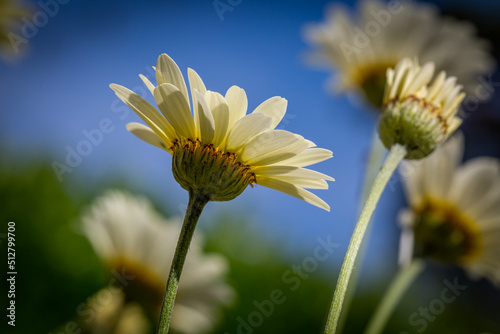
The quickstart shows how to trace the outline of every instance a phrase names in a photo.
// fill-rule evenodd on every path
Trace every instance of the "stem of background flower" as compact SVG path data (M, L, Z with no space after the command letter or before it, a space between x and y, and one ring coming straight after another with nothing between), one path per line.
M326 334L335 334L338 323L344 299L359 248L372 214L386 185L399 163L403 160L407 153L406 147L396 144L391 147L385 162L375 180L363 210L357 223L347 250L337 283L325 330Z
M188 206L172 263L169 276L167 283L159 320L157 332L159 334L164 334L168 333L169 326L178 288L179 281L185 260L197 222L201 214L204 207L209 202L209 196L190 190Z
M371 318L364 333L367 334L374 334L382 332L389 318L404 294L417 277L424 269L425 265L423 260L414 259L410 264L400 269L378 306Z
M360 214L366 201L373 183L383 162L386 151L386 149L379 138L378 129L378 122L376 127L375 127L373 132L368 159L365 169L361 194L359 198L358 210L358 214ZM337 332L341 334L347 319L349 310L353 300L359 279L360 270L365 254L367 246L367 242L366 241L361 244L355 263L354 269L351 275L350 283L347 289L343 304L343 311L341 313L337 327ZM370 231L373 225L369 223L366 233L365 234L370 235Z

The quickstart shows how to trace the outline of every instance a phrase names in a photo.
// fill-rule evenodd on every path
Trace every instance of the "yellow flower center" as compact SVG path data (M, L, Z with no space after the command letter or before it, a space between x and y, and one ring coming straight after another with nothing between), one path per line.
M355 73L353 74L354 80L361 89L369 102L379 110L379 109L382 104L386 81L386 73L388 68L393 68L397 62L385 62L383 63L376 63L359 67L357 68Z
M238 161L236 153L224 152L216 148L211 144L204 144L198 140L187 139L182 141L175 140L172 147L173 155L172 164L174 176L177 181L183 188L189 191L195 191L210 197L208 198L213 201L227 201L235 198L249 185L256 183L256 177L249 166Z
M416 223L414 227L416 255L435 259L444 262L457 263L470 261L476 258L481 253L482 245L479 231L475 222L465 215L456 207L449 203L428 197L416 211L417 215Z

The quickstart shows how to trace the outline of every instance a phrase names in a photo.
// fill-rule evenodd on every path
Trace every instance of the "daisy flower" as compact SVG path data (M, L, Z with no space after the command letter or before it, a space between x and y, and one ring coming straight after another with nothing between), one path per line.
M172 164L174 176L183 188L205 195L208 200L225 201L235 198L249 185L258 184L289 194L328 211L330 207L321 199L305 189L328 189L327 181L334 181L329 176L303 167L323 161L332 157L332 151L315 147L313 143L299 135L287 131L275 129L285 115L287 102L283 97L273 97L263 102L252 113L247 114L247 97L244 90L236 86L230 87L224 95L206 89L202 80L194 70L188 68L189 92L183 76L176 63L167 54L161 54L158 59L156 67L156 87L141 74L141 77L153 95L160 112L144 99L127 88L114 84L110 85L120 99L136 112L148 126L137 123L129 123L126 128L139 138L172 154ZM192 112L190 106L190 95L192 102Z
M376 107L380 107L384 88L386 68L394 67L401 58L417 56L422 62L434 62L438 71L445 71L458 79L470 93L478 84L477 77L491 72L494 67L494 61L487 51L489 43L475 37L475 28L469 23L440 17L436 8L431 5L407 1L401 2L394 1L387 4L377 0L365 0L360 3L358 16L352 17L342 5L336 5L328 12L325 22L311 26L306 29L306 38L315 48L310 57L310 62L325 64L336 72L332 86L336 92L353 91L360 95Z
M17 35L16 34L18 30L21 24L20 20L22 16L29 14L26 8L20 5L18 1L14 0L0 0L0 48L4 51L9 54L13 52L17 53L18 49L19 38L24 38Z
M127 301L137 302L154 317L158 316L167 280L169 269L181 227L180 220L167 220L161 217L144 197L133 196L119 191L108 191L94 202L81 219L83 230L89 239L96 252L111 269L114 273L131 278L122 287ZM233 290L225 281L228 268L227 260L220 255L204 254L201 248L201 240L194 237L184 268L184 278L180 285L171 324L172 330L178 333L203 333L211 330L215 323L220 306L229 304L233 298Z
M123 290L113 287L107 287L102 289L88 299L86 309L95 310L94 317L85 319L80 325L84 328L84 333L93 334L147 334L151 333L151 325L149 320L145 314L143 308L135 302L127 302Z
M408 151L406 159L420 159L431 153L436 147L453 133L461 125L461 119L456 116L461 102L465 98L465 93L461 92L462 86L457 84L455 77L446 77L445 72L440 72L431 84L430 82L434 75L434 63L428 63L420 67L416 59L403 58L395 67L387 70L386 86L383 101L382 112L379 123L379 129L380 137L384 145L389 149L395 144L400 144L406 147Z
M461 164L463 153L463 136L456 134L427 158L416 162L407 162L400 171L410 208L403 211L399 218L404 230L404 240L413 240L414 246L404 247L411 253L402 256L407 258L412 256L413 251L417 257L427 258L459 266L466 270L473 277L485 277L495 284L500 284L500 254L498 246L500 235L500 163L497 159L484 157L475 158Z

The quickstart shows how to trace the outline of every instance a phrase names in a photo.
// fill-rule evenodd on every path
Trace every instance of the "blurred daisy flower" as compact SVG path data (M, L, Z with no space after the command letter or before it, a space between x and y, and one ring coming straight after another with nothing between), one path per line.
M172 154L172 165L174 176L183 188L203 195L210 201L226 201L235 198L249 185L258 184L289 194L328 211L330 207L321 199L305 189L328 189L327 181L333 181L332 177L303 167L329 159L332 155L331 151L315 147L313 143L299 135L287 131L275 129L285 115L288 102L282 97L273 97L263 102L251 113L247 115L247 97L244 90L236 86L230 87L224 96L216 92L207 90L202 80L194 70L188 68L188 75L192 105L191 111L188 89L181 72L176 63L167 54L161 54L158 59L156 67L156 87L142 75L141 77L153 95L161 113L144 99L127 88L114 84L110 85L120 99L136 112L148 126L137 123L129 123L126 128L139 138Z
M116 274L130 278L122 285L126 302L136 302L144 308L152 319L157 319L162 301L171 261L173 257L181 225L181 221L164 219L154 210L146 198L135 196L119 191L108 191L94 202L82 218L82 227L97 253ZM172 319L171 328L175 333L203 333L211 330L215 324L220 307L231 303L234 293L231 287L225 282L228 266L226 259L220 255L202 253L200 238L194 237L184 268L184 277L180 284ZM117 300L117 308L124 308Z
M406 159L420 159L430 154L460 126L462 120L456 116L461 102L465 98L465 93L461 92L462 86L456 84L456 77L447 77L443 71L430 83L434 75L434 64L430 62L420 67L416 59L403 58L395 67L387 69L387 77L381 116L379 122L379 132L382 143L389 149L396 144L404 145L408 152Z
M93 312L88 311L89 317L79 325L83 328L83 333L92 334L147 334L151 333L151 325L141 306L135 302L126 302L126 297L122 289L112 287L107 287L99 291L89 299L86 306L88 310L92 310Z
M488 43L475 37L475 29L470 23L457 21L450 18L442 18L435 7L431 5L407 1L393 1L386 4L377 0L365 0L360 3L358 16L353 19L342 5L336 5L327 13L326 22L310 26L306 30L306 38L316 48L309 56L310 62L330 66L336 73L332 87L337 92L354 91L376 107L380 107L384 90L386 68L394 67L401 58L417 56L422 62L434 62L437 71L445 71L459 80L469 92L478 86L478 76L489 73L494 69L494 61L487 51Z
M497 159L484 157L476 158L460 164L463 154L463 138L460 133L451 138L426 159L414 162L405 162L400 170L410 208L403 211L400 215L400 221L403 227L401 259L406 262L414 255L460 266L466 270L473 277L485 277L496 284L500 284L500 254L498 244L500 236L500 163Z
M0 49L4 52L10 54L19 52L18 51L17 39L19 38L17 34L21 24L21 18L29 13L26 7L22 6L19 1L13 0L0 0Z

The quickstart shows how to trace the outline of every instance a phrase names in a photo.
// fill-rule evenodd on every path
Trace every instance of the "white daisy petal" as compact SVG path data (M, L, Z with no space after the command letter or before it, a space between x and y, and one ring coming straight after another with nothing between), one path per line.
M158 147L167 151L169 151L169 147L172 143L165 143L165 141L150 128L142 124L133 122L126 125L127 130L129 131L139 138L146 142L150 144Z
M226 136L228 132L229 118L229 108L223 96L217 92L207 91L205 94L205 99L212 112L215 124L215 136L213 141L214 147L219 147L225 140Z
M199 76L193 69L189 68L188 69L188 78L190 86L192 100L193 102L193 114L195 122L196 129L199 129L200 125L199 122L198 107L196 102L195 104L195 96L194 92L197 91L203 96L204 96L206 92L206 88L202 80Z
M200 134L202 142L206 143L210 143L213 141L215 132L215 124L213 116L207 103L201 93L194 89L194 103L197 107L198 113L198 121L199 127L198 127Z
M324 179L320 179L302 178L290 176L284 176L280 175L278 176L274 176L270 177L270 178L292 184L298 187L308 189L316 189L325 190L329 188L327 183ZM259 179L259 175L257 175L257 180ZM264 176L267 177L269 176Z
M189 105L183 94L181 92L177 87L169 83L164 83L155 88L154 95L155 100L162 113L178 134L186 138L190 138L192 139L196 137L196 130L193 117L190 110Z
M293 157L279 162L274 165L283 165L299 167L303 167L318 163L324 161L333 157L333 153L329 150L321 148L310 148L300 153Z
M244 90L237 86L231 86L226 93L225 98L229 108L230 114L230 118L229 122L228 127L231 128L235 122L236 122L246 115L247 110L248 106L248 102L246 94Z
M186 85L182 73L177 65L169 56L165 54L161 54L157 60L156 71L157 86L167 83L174 85L182 94L186 100L189 105L189 99Z
M270 129L272 123L272 119L268 116L264 114L249 114L237 121L231 129L228 135L227 139L226 150L237 153L240 149L256 136Z
M253 172L259 175L272 176L283 176L300 178L309 179L321 179L329 181L335 181L334 178L322 173L308 169L288 166L263 166L252 168Z
M287 100L283 98L277 96L269 99L260 104L252 113L263 113L269 116L273 119L272 128L273 130L280 123L284 116L286 112L287 106Z
M245 146L241 154L244 163L254 166L273 164L292 157L304 151L308 146L307 142L299 138L292 133L282 130L274 130L272 131L264 132L253 139Z
M287 194L296 197L325 210L330 212L330 207L322 200L317 196L308 191L305 190L290 183L275 179L266 177L262 177L258 179L258 184L262 185L267 187Z
M153 96L155 87L154 85L148 78L141 74L139 74L139 76L143 82L147 87Z
M172 127L168 122L152 105L137 94L130 90L122 86L111 83L110 88L114 90L117 96L133 110L138 115L158 134L170 140L176 139L176 135Z

